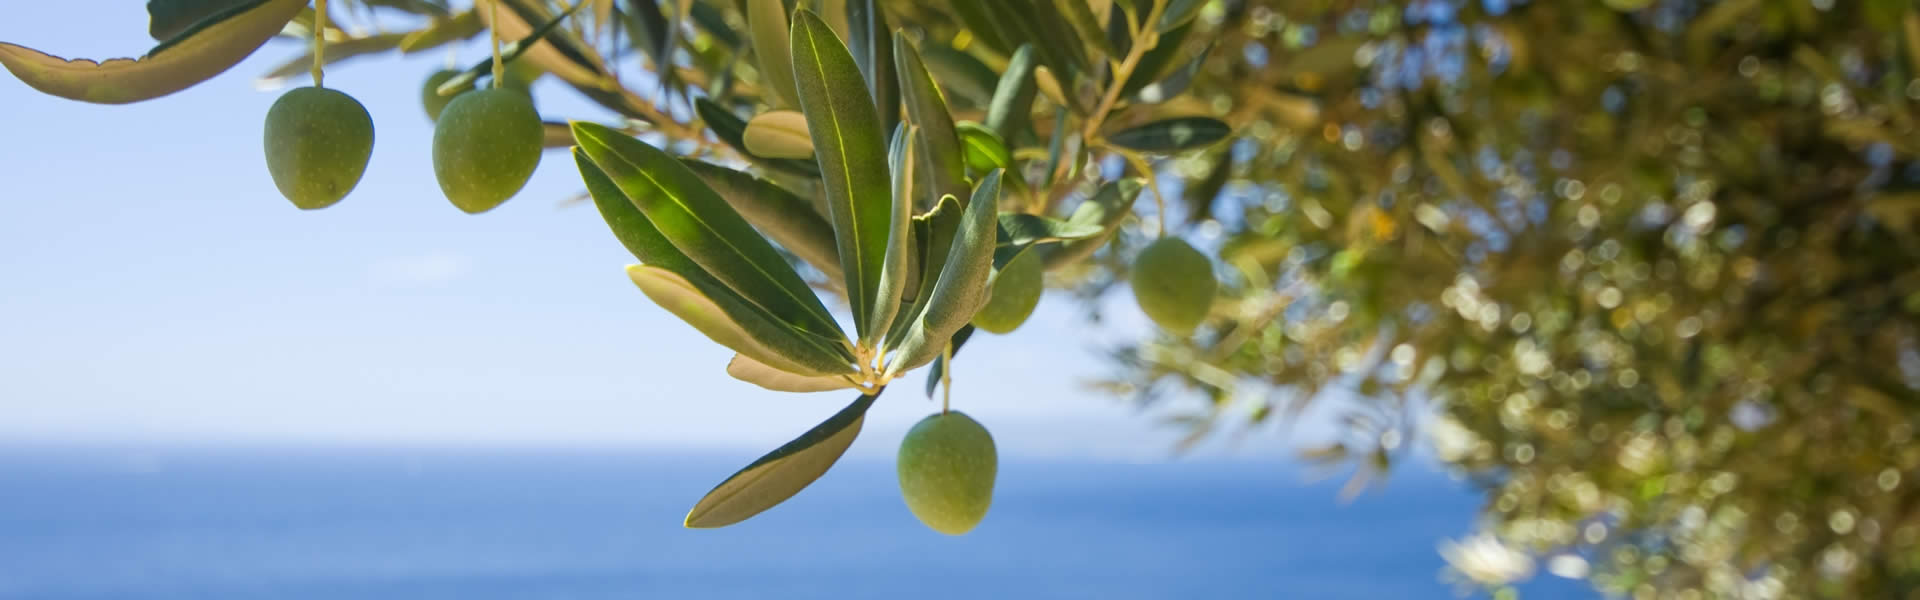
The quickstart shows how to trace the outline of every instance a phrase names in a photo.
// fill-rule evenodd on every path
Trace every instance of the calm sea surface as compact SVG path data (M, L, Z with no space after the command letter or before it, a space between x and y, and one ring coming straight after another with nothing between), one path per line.
M981 527L965 537L943 537L919 526L898 498L889 461L854 456L789 503L746 523L722 530L685 530L679 521L690 503L751 456L511 451L14 447L0 449L0 598L576 599L619 598L1181 598L1419 599L1460 597L1440 576L1439 540L1467 533L1480 498L1439 476L1407 472L1349 505L1336 500L1338 481L1308 485L1292 466L1208 461L1145 465L1010 461L1003 463L993 510ZM1593 598L1583 585L1542 574L1522 588L1525 598Z

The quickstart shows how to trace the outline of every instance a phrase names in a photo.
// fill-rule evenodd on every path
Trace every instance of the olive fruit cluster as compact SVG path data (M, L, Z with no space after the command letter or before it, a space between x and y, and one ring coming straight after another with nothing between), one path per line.
M422 104L435 125L433 145L434 173L444 194L456 207L468 213L481 213L496 207L522 190L539 163L545 129L523 81L505 82L506 87L461 90L451 95L441 95L438 88L460 74L456 71L441 71L429 76L422 92ZM366 108L345 92L320 87L300 87L284 94L269 110L263 132L268 170L281 194L301 209L321 209L339 202L357 185L368 165L374 141L374 126Z

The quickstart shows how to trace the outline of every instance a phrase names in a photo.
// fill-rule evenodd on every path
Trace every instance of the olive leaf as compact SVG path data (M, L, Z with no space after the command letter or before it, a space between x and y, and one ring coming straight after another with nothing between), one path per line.
M1026 246L1035 244L1076 240L1089 238L1102 234L1106 229L1100 224L1067 221L1039 215L1019 213L1002 213L997 219L1000 230L997 246Z
M868 347L874 347L883 342L899 312L915 260L912 235L914 160L916 128L904 124L897 129L889 154L889 167L892 174L892 203L888 241L869 333L861 342Z
M967 324L988 298L987 282L991 272L998 228L995 219L1003 170L995 170L982 179L976 188L961 219L945 263L912 332L908 334L888 368L888 374L895 374L926 364L943 351L952 335Z
M734 378L771 391L794 393L809 393L848 389L855 387L847 377L838 375L803 375L770 365L743 354L736 354L729 363L725 371Z
M1124 53L1115 50L1109 42L1098 20L1086 0L1054 0L1054 5L1078 35L1077 39L1083 43L1093 45L1096 55L1119 56Z
M1050 249L1042 257L1044 266L1049 270L1084 260L1110 241L1131 211L1131 206L1144 186L1140 178L1129 178L1109 182L1101 186L1091 198L1079 205L1067 222L1076 225L1098 225L1104 232L1093 237L1064 243Z
M157 41L165 41L174 37L203 21L239 6L248 4L251 0L151 0L146 4L150 19L150 36Z
M931 198L945 194L966 195L965 165L958 136L946 102L918 52L904 35L896 33L893 43L893 51L909 120L918 128L921 150L919 154L920 162L924 167L922 177L928 184L923 192Z
M952 104L977 107L989 105L999 77L992 69L968 53L954 49L942 43L928 43L918 48L929 70L935 74L935 78L951 96ZM955 3L956 8L969 3Z
M962 147L966 165L977 171L983 172L995 169L1006 169L1011 167L1012 155L1003 140L991 130L977 123L969 122L961 122L957 129Z
M739 298L671 244L597 165L579 149L574 150L575 159L591 198L617 239L637 258L650 267L678 277L678 281L657 272L629 270L629 274L651 298L723 346L792 372L811 375L824 375L851 372L848 360L832 347L789 327L778 325L770 315Z
M1158 31L1164 33L1188 24L1196 17L1207 2L1206 0L1167 0L1167 4L1156 27Z
M892 131L900 121L901 91L890 41L892 35L880 0L851 0L847 5L850 32L848 44L872 93L883 131Z
M1231 133L1230 127L1218 119L1194 116L1170 118L1141 125L1120 131L1107 136L1108 141L1121 147L1145 152L1168 153L1205 147L1223 139Z
M933 396L945 374L946 362L944 353L942 356L936 357L929 368L925 386L926 393L929 398ZM973 325L969 324L955 333L949 342L956 351L967 342L977 328Z
M501 39L520 40L514 56L525 52L529 61L576 87L597 88L604 79L601 59L592 47L577 40L567 30L554 31L554 25L588 3L576 1L557 15L549 17L543 2L532 0L476 0L473 7L484 23L498 33ZM498 11L493 10L493 2L503 3ZM503 58L508 49L502 48ZM491 66L490 58L483 61ZM493 20L497 13L498 23Z
M685 165L663 151L601 125L576 121L573 134L582 150L679 251L740 295L798 329L838 341L844 334L808 286L771 244Z
M1213 49L1214 43L1209 43L1185 64L1169 73L1159 80L1140 88L1134 96L1136 102L1147 104L1159 103L1177 97L1189 87Z
M805 116L798 111L776 110L763 113L748 121L742 140L751 154L770 158L807 159L813 158L814 146L809 134Z
M912 331L931 296L946 261L964 209L953 195L945 195L925 214L914 216L912 224L914 244L913 252L917 260L912 271L916 280L910 287L915 290L912 300L901 312L907 318L897 318L886 338L885 348L897 348Z
M222 73L249 56L283 28L306 4L306 0L254 0L237 4L203 18L138 59L117 58L101 62L85 59L68 60L30 48L0 41L0 64L29 86L53 96L102 104L125 104L161 97L190 87Z
M890 232L891 192L887 174L877 167L885 163L887 154L875 107L851 54L824 21L810 11L800 10L791 30L791 53L800 100L822 176L829 219L835 230L850 305L860 340L871 340L878 336L872 324Z
M695 160L683 159L683 163L699 176L747 221L776 243L836 281L843 277L831 225L816 213L808 201L772 183L743 172Z
M685 520L685 526L691 528L716 528L734 524L756 515L790 498L823 475L844 453L860 432L865 414L877 396L862 395L849 405L795 439L756 460L709 491L690 511Z
M1176 64L1185 41L1192 31L1194 25L1190 23L1159 34L1155 46L1144 53L1123 87L1122 96L1133 97L1144 87L1163 78L1167 72ZM1124 48L1130 47L1133 42L1124 32L1117 35L1121 41L1120 45ZM1124 29L1124 19L1119 26Z
M1004 140L1014 140L1016 135L1026 130L1037 89L1033 74L1036 63L1031 45L1022 45L1010 59L996 86L984 124ZM1081 0L1067 0L1071 2L1078 2Z
M770 92L767 103L780 108L798 108L800 102L794 67L790 51L788 13L782 0L747 0L746 16L759 71Z

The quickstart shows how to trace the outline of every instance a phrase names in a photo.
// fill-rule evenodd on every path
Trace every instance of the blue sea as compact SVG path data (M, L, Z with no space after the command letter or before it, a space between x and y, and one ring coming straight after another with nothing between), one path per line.
M899 499L890 461L852 456L796 498L748 522L721 530L683 530L679 521L693 501L752 455L512 450L38 447L0 448L0 598L550 599L915 598L1191 598L1410 599L1462 597L1443 577L1437 543L1468 533L1481 497L1440 475L1406 471L1349 504L1338 501L1339 480L1310 484L1288 463L1210 461L1134 464L1009 459L1003 462L992 512L978 529L962 538L938 535L918 525ZM1594 598L1584 584L1541 574L1521 587L1524 598Z

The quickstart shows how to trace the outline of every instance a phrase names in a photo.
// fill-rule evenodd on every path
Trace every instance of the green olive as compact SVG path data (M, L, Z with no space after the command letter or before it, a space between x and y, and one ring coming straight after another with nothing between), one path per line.
M1037 252L1029 251L1021 253L1001 268L992 278L991 294L988 301L976 315L972 322L978 328L994 333L1003 334L1012 332L1027 320L1037 305L1042 295L1044 284L1043 266L1037 256Z
M264 129L264 146L268 170L278 190L297 207L310 210L324 208L341 200L358 184L368 164L374 141L373 123L366 109L349 95L332 89L303 87L288 91L275 102L268 112Z
M1131 286L1137 302L1145 314L1161 327L1178 334L1189 334L1204 320L1210 311L1217 286L1211 262L1205 255L1178 238L1162 238L1143 249L1135 259L1131 276Z
M908 432L899 449L897 469L901 490L906 503L915 516L932 529L948 535L960 535L972 530L985 516L990 506L997 469L997 456L992 436L978 422L957 411L949 411L925 417Z
M451 95L439 95L438 88L462 72L457 70L441 70L430 75L425 82L422 92L422 102L430 121L436 121L449 103L457 96L472 90L471 84Z
M468 213L481 213L496 207L522 189L539 163L544 135L543 124L525 92L510 89L492 88L457 95L446 107L436 124L433 145L434 170L444 194L455 206Z

